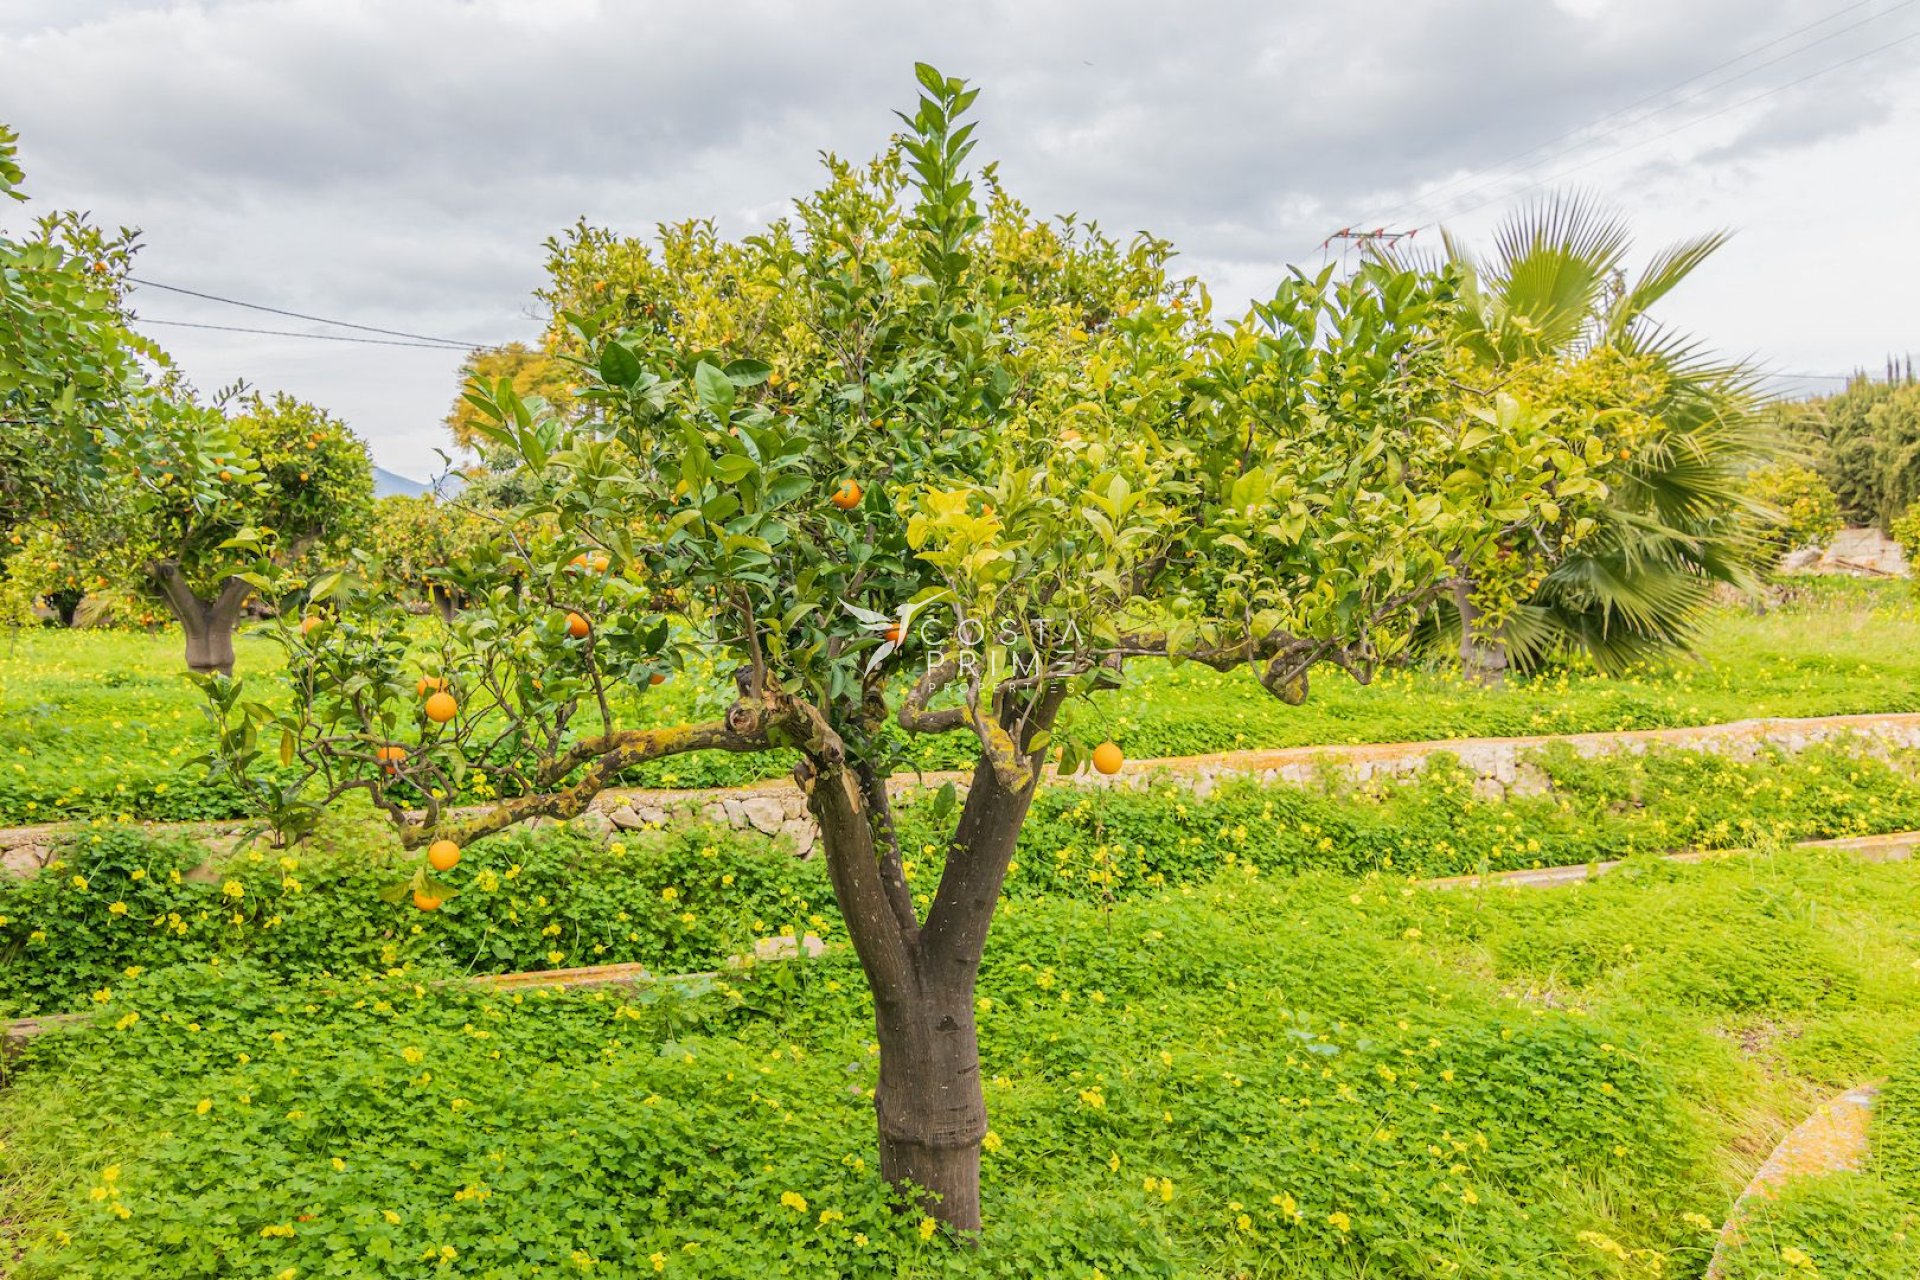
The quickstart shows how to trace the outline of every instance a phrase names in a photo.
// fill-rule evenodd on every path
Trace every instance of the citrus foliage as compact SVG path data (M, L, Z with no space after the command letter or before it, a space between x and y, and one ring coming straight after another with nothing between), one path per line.
M911 134L870 167L830 162L829 183L766 233L732 244L697 226L669 230L659 259L582 229L556 257L556 302L608 300L565 316L567 349L584 363L577 423L549 417L505 380L470 392L477 431L555 489L517 515L551 519L553 533L477 549L456 580L473 604L438 643L433 672L453 680L464 714L445 730L416 736L415 670L389 621L343 619L321 635L289 636L296 678L314 694L277 727L333 785L452 793L478 770L498 792L549 792L618 749L628 760L700 747L835 741L882 774L898 762L880 721L895 673L956 693L966 708L932 723L973 732L1002 772L1019 771L992 719L1011 694L1029 706L1043 682L1012 673L1054 670L1061 692L1087 692L1113 679L1112 659L1156 655L1254 667L1268 687L1297 699L1313 664L1332 658L1364 678L1401 646L1414 613L1461 562L1480 563L1514 529L1565 546L1582 529L1582 503L1603 493L1585 444L1515 401L1449 419L1444 345L1454 311L1447 278L1374 265L1349 280L1294 278L1225 334L1208 330L1194 285L1168 278L1163 242L1116 243L1088 226L1040 224L990 180L984 203L963 168L972 128L957 121L974 92L931 73ZM695 651L729 654L785 723L765 732L622 740L606 691L683 667ZM389 741L410 752L393 772L372 757ZM851 480L861 494L850 508L828 500ZM536 811L530 804L486 820L489 827ZM569 615L588 620L589 635L568 635Z
M565 413L571 404L576 372L564 360L519 342L509 342L498 347L478 349L468 355L459 369L460 391L448 413L446 425L459 447L478 450L484 442L474 425L476 409L465 397L464 390L474 379L492 385L506 378L523 399L541 398L557 412Z
M212 594L229 578L265 562L312 572L366 533L372 507L371 465L365 447L338 418L281 392L269 398L255 393L227 404L207 406L182 397L148 397L138 423L138 444L119 455L113 475L119 485L114 506L95 517L94 523L115 526L102 532L102 562L115 568L124 580L141 582L157 593L152 565L170 563L197 594Z
M1824 546L1842 526L1838 500L1824 478L1813 468L1800 463L1776 462L1751 471L1746 479L1750 498L1778 515L1778 523L1771 525L1764 536L1774 560L1792 551Z
M490 532L486 518L463 501L449 502L428 494L416 496L396 495L378 499L374 504L372 529L366 543L380 556L385 577L415 594L424 594L439 583L441 575L470 548L485 541Z
M110 235L69 212L45 215L19 236L0 225L0 535L10 535L23 520L65 518L97 484L105 450L120 439L126 406L143 382L138 357L164 363L163 353L127 329L119 293L137 247L137 234L125 229ZM0 209L26 199L14 132L0 124ZM10 543L0 543L0 562L13 550Z

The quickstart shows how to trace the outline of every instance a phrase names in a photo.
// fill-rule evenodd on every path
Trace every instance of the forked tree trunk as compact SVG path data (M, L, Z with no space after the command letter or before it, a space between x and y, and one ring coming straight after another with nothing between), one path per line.
M233 637L242 609L252 590L251 584L238 577L226 578L212 601L202 600L191 588L175 562L159 560L150 567L172 611L181 623L185 634L185 651L188 669L197 673L216 673L231 677L235 661Z
M1496 639L1482 636L1476 633L1480 612L1471 600L1471 583L1459 582L1453 587L1453 595L1460 622L1459 654L1465 680L1469 683L1483 687L1496 688L1503 686L1508 666L1508 658L1504 647Z
M945 870L924 925L916 924L884 807L884 779L848 765L817 761L808 788L836 897L874 996L880 1059L875 1101L881 1174L890 1182L914 1187L926 1212L958 1233L980 1230L980 1153L987 1126L975 1018L975 981L995 905L1037 782L1037 763L1021 788L1006 785L983 760L976 770L949 849Z

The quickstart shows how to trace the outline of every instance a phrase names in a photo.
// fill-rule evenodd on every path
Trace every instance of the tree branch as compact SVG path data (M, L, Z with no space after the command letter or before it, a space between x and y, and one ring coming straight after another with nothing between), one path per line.
M163 559L152 562L148 570L158 582L162 592L171 607L182 622L198 623L204 620L208 607L190 587L177 562Z
M698 750L759 751L772 746L768 730L780 722L782 709L772 702L735 702L722 722L644 730L625 730L576 744L562 759L574 762L556 774L557 761L540 772L541 786L549 786L589 759L593 761L582 778L570 787L506 800L481 815L455 823L405 822L399 829L404 846L416 847L441 838L462 844L536 817L570 818L584 812L598 793L610 785L623 770L641 762Z
M930 711L926 705L940 690L958 678L959 664L956 658L950 657L928 669L911 688L899 708L897 718L902 729L911 733L939 734L970 726L966 708L962 706Z
M979 961L998 897L1045 760L1045 753L1030 751L1035 735L1051 730L1067 692L1065 682L1053 682L1019 706L1010 701L995 724L1018 755L1018 773L1010 780L984 756L978 764L949 847L943 874L920 935L920 954L929 975L951 968L971 974ZM1008 729L1019 731L1017 744Z

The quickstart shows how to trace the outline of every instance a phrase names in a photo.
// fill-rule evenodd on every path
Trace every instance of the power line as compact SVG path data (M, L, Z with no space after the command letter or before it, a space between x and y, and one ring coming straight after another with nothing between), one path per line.
M137 325L154 325L335 342L429 349L446 351L475 349L473 345L457 347L436 341L424 342L309 333L148 318L140 317L132 322Z
M1556 157L1579 149L1598 138L1587 136L1598 126L1657 100L1864 6L1874 0L1858 0L1853 4L1737 55L1690 77L1605 114L1593 120L1445 184L1434 191L1402 203L1383 218L1369 221L1385 222L1470 195L1499 180L1497 176L1458 191L1462 184L1489 173L1497 175L1517 161L1563 141L1581 137L1581 142L1551 152L1517 171L1522 173ZM1800 54L1819 45L1910 6L1916 0L1901 0L1891 7L1719 81L1697 93L1691 94L1596 135L1600 138L1618 135L1622 130L1699 99L1720 88Z
M1462 217L1488 205L1512 198L1617 156L1671 136L1790 89L1914 39L1920 38L1920 30L1829 65L1785 83L1749 96L1720 109L1656 134L1611 150L1579 164L1573 165L1518 188L1450 212L1452 217ZM1421 224L1422 228L1438 224L1436 220Z
M324 324L411 340L418 345L438 345L469 350L480 344L441 338L321 317L256 303L248 302L194 290L128 276L129 282L139 286L157 289L233 306ZM294 336L320 336L316 335L289 335Z

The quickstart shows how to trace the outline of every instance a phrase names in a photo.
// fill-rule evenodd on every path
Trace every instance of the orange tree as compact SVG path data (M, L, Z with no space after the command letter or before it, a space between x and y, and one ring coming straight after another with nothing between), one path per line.
M448 567L454 564L468 547L486 540L488 531L486 518L460 501L443 500L431 493L414 496L396 495L378 499L374 504L370 545L379 552L388 581L410 595L431 601L445 616L449 617L457 598L444 579Z
M725 281L649 279L654 298L607 321L583 310L565 317L583 373L575 422L534 413L507 382L472 388L476 430L544 478L539 534L501 533L460 567L470 605L439 635L425 676L383 593L331 574L317 590L341 605L325 627L283 630L298 695L290 712L247 703L216 681L227 750L244 755L277 729L282 756L333 795L362 789L391 814L407 846L466 843L531 819L576 816L627 766L683 752L793 750L838 905L872 992L880 1053L876 1101L881 1171L957 1230L979 1228L979 1147L987 1125L975 1028L974 982L996 902L1065 702L1121 681L1137 660L1249 668L1269 693L1297 703L1320 663L1363 679L1405 643L1416 613L1517 529L1564 541L1580 519L1579 502L1544 498L1554 484L1586 478L1585 455L1554 435L1555 420L1509 400L1457 420L1445 417L1450 278L1375 265L1344 282L1295 276L1232 328L1208 328L1195 286L1167 278L1163 243L1116 244L1090 229L1038 223L995 189L984 207L966 170L973 89L921 66L922 97L893 153L866 170L831 163L829 181L786 223L726 249ZM932 805L946 832L940 883L921 911L906 882L887 789L904 755L908 734L970 734L979 757L963 796L944 790ZM735 674L707 720L650 729L621 726L609 691L647 684L701 652L725 654ZM476 814L448 812L445 797L474 790L503 796ZM421 871L413 901L430 910L452 890ZM711 344L763 341L764 361ZM452 697L427 715L429 678Z
M232 636L247 599L272 581L270 571L320 563L365 530L372 505L371 467L365 447L337 418L283 393L267 398L255 393L226 406L200 404L182 393L143 397L128 428L128 446L112 455L105 495L86 521L91 555L104 575L164 601L183 626L189 670L231 675L234 658Z

